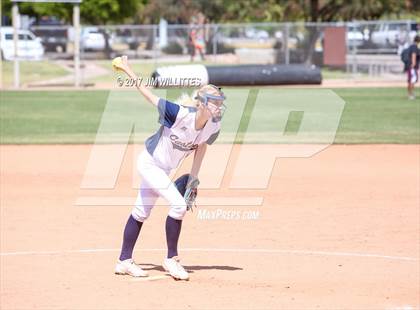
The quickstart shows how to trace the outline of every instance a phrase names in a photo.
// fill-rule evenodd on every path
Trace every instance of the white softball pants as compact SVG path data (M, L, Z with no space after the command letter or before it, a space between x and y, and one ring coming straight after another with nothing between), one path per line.
M169 177L170 170L165 170L159 167L146 149L139 156L137 162L137 169L142 178L141 186L137 197L135 205L132 211L132 215L137 221L144 222L150 215L151 211L155 204L159 196L163 197L169 204L170 208L168 215L173 218L178 220L182 220L187 210L187 206L185 201Z

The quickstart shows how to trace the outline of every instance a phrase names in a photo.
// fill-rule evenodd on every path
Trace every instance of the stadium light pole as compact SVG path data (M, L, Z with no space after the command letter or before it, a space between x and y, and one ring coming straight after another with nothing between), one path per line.
M80 84L80 5L82 2L82 0L10 0L13 4L12 9L13 36L14 44L14 87L18 89L20 85L19 74L19 61L17 56L18 54L18 28L20 28L19 21L19 16L18 3L21 2L44 3L73 3L73 25L75 30L74 55L74 59L75 87L78 87Z

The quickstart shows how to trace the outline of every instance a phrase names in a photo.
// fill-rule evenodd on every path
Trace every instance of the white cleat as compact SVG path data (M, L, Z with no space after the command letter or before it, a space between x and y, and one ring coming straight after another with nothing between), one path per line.
M179 280L189 280L189 275L188 273L179 262L179 258L177 257L173 257L171 258L165 258L163 265L164 270L170 274L174 279Z
M124 275L130 275L134 277L146 277L148 276L148 272L142 269L137 265L135 263L132 259L128 259L123 261L118 260L118 262L116 265L115 270L115 274Z

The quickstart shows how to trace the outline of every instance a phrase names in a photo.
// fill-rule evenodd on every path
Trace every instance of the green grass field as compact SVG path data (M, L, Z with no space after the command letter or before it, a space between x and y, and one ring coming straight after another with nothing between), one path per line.
M117 104L112 126L117 133L122 125L135 119L140 121L136 127L142 139L155 131L157 127L157 113L151 105L140 103L136 94L127 101L118 94L111 94L107 91L2 91L0 95L1 137L1 144L93 143L109 98L121 102L121 107ZM408 101L404 88L368 88L352 89L333 89L346 103L334 142L340 144L386 143L415 144L420 143L420 100ZM276 143L280 134L276 129L277 113L280 109L284 89L278 88L278 97L264 102L263 111L255 109L254 113L265 113L261 115L263 121L250 128L248 124L252 109L252 102L248 102L243 113L239 107L229 106L223 124L224 137L217 142L234 141L241 144L246 129L251 130L255 139L249 142ZM298 131L303 115L299 113L291 113L287 122L285 134L292 134ZM175 99L179 94L179 90L169 90L168 99ZM239 134L232 125L234 119L240 119ZM316 89L307 89L306 92L314 92ZM319 142L314 139L307 142Z
M67 75L69 72L64 69L60 66L52 62L46 61L21 61L20 64L20 82L24 84L32 82L51 79ZM4 87L9 87L13 85L13 62L9 61L3 61L1 70L2 76L2 83Z

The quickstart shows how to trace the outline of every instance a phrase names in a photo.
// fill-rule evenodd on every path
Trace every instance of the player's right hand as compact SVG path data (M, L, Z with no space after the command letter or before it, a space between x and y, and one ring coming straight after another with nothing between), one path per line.
M121 62L116 63L115 65L117 68L117 69L122 71L126 73L127 74L129 74L131 70L129 65L128 62L128 57L125 55L121 57Z

